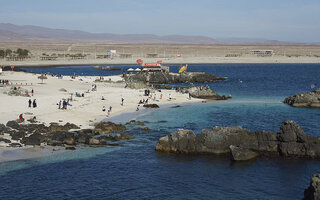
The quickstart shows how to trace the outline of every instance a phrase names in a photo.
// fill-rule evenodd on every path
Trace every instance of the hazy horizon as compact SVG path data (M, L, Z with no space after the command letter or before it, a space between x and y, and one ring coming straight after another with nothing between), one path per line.
M320 27L320 2L315 0L304 1L298 0L288 0L278 1L272 0L260 2L249 0L235 1L237 0L227 0L223 1L213 0L185 1L179 0L171 1L167 0L155 1L140 0L136 1L123 0L113 1L93 0L89 2L81 2L74 0L68 0L68 4L60 0L46 2L38 0L28 1L18 0L11 2L0 0L1 5L0 10L0 14L1 22L19 25L31 25L59 29L80 30L92 33L137 34L174 35L199 36L207 36L214 39L225 38L242 38L276 40L290 42L313 43L319 43Z

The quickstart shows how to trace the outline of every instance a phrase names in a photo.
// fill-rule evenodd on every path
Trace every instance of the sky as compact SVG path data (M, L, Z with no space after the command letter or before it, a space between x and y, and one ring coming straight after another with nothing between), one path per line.
M174 35L195 35L208 36L214 38L256 38L285 41L294 42L320 42L320 0L49 0L0 0L0 22L5 23L11 23L19 25L32 25L64 29L81 30L94 33L139 34Z

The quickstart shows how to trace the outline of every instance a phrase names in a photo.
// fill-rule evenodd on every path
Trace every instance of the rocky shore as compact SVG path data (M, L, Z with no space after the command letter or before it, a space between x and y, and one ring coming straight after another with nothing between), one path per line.
M303 200L319 200L320 198L320 174L314 174L311 179L309 187L304 191L304 196Z
M280 132L252 131L239 127L217 127L207 130L203 129L201 134L195 134L193 131L180 129L168 136L160 138L156 146L156 151L180 154L206 154L230 156L231 159L236 161L256 159L260 156L273 157L290 157L313 158L320 158L320 139L316 137L307 136L297 123L293 121L285 121L280 127Z
M182 93L185 94L189 94L190 96L190 97L203 99L218 100L226 100L232 98L231 96L222 96L218 94L213 91L207 86L194 86L192 83L190 87L180 87L176 88L177 91Z
M203 72L190 72L182 74L171 73L165 72L151 72L153 73L141 72L143 73L139 73L131 75L124 75L125 80L128 82L137 82L152 83L157 84L178 83L190 83L197 82L195 83L213 82L219 80L226 80L226 78L220 77L216 77L215 75L211 74L207 74Z
M284 103L294 107L307 107L316 108L320 108L320 88L318 89L308 93L301 93L285 98Z
M67 123L64 125L59 125L52 122L50 126L46 126L43 124L20 124L16 121L9 121L6 125L0 124L0 142L5 143L5 145L2 144L1 146L8 147L21 147L30 145L35 146L41 146L45 145L54 146L65 146L67 150L74 150L76 145L88 145L92 146L111 145L113 146L118 144L106 142L109 141L126 140L134 138L133 136L126 134L119 134L111 135L110 133L122 132L126 130L125 126L121 124L117 124L110 122L102 122L96 123L94 129L81 129L77 126L75 124Z

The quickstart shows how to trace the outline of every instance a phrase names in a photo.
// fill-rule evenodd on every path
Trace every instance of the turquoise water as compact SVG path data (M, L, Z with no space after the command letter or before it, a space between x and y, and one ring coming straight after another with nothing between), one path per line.
M152 112L138 114L125 114L114 120L125 121L135 118L145 122L146 126L153 130L146 132L140 127L128 126L126 133L136 136L133 140L120 142L120 146L95 148L82 147L74 151L42 158L4 163L0 163L0 199L280 199L301 199L312 174L319 173L320 161L316 160L286 159L261 159L255 162L233 163L227 158L222 158L211 156L191 156L163 154L154 151L156 143L160 137L167 135L179 128L188 128L198 133L204 128L210 128L214 126L241 126L253 130L279 131L280 124L285 120L296 120L308 135L320 136L320 109L295 108L282 104L284 97L303 91L311 91L310 85L320 86L320 65L190 65L189 71L204 71L221 76L228 76L229 80L224 82L208 83L209 86L220 93L233 95L233 100L214 103L182 104L181 107L171 106ZM84 73L91 67L82 67L78 73ZM63 75L63 68L56 68ZM172 71L177 70L179 66L173 66Z

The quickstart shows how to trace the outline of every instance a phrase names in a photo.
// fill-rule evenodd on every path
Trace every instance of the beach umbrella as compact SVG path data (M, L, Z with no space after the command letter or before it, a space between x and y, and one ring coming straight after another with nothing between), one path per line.
M130 68L126 71L134 71L134 69L132 68Z
M135 71L141 71L141 69L140 68L136 68Z
M42 84L43 82L43 80L48 78L44 75L42 74L40 74L42 75L37 78L42 80Z

